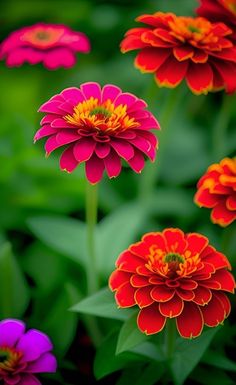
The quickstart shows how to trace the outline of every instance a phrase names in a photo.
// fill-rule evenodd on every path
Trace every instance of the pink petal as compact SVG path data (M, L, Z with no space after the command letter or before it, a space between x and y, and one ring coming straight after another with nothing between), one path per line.
M114 148L118 155L125 159L127 161L133 157L134 155L134 150L132 145L126 141L125 140L113 139L111 142L111 146Z
M57 362L54 356L50 353L45 353L35 361L30 363L29 364L27 367L25 371L27 372L34 373L39 373L48 372L46 373L52 372L50 373L56 372L57 364Z
M54 134L58 132L58 129L50 126L49 125L45 125L37 131L34 137L34 141L36 141L44 137Z
M145 154L153 161L155 158L156 151L155 150L149 141L144 138L140 137L136 137L136 138L130 140L131 143Z
M44 353L51 351L53 347L52 344L47 335L37 330L31 329L22 336L18 342L15 348L23 353L23 361L25 362L29 361L33 361L37 359Z
M159 131L160 127L160 126L157 120L154 116L152 116L146 119L142 119L138 120L140 119L137 120L140 121L140 129L158 129Z
M87 161L92 155L94 151L96 144L96 143L93 139L87 138L81 138L75 145L73 151L75 158L78 162L80 162Z
M120 158L115 151L110 151L110 153L104 160L105 167L109 178L117 177L120 174L121 170L122 167Z
M129 166L137 173L140 173L144 167L145 163L144 157L143 156L141 152L137 150L136 149L133 158L128 161Z
M107 157L108 153L109 155L110 149L110 145L106 143L97 143L96 146L95 150L96 154L99 158L103 158Z
M136 135L135 131L127 130L128 131L124 131L120 133L118 133L116 137L118 138L125 139L132 139L136 137Z
M45 56L43 62L44 66L49 69L52 70L56 69L60 67L68 68L73 66L76 62L76 58L74 54L70 49L66 48L58 47L59 48L50 49Z
M73 147L69 146L62 154L60 158L60 167L62 171L66 171L70 173L71 172L76 168L79 163L75 158L73 152Z
M113 85L107 84L109 85L105 85L102 90L102 103L109 99L113 102L116 98L122 91L120 88Z
M55 115L53 114L48 114L46 115L41 119L40 124L41 125L45 124L50 123L54 120L55 120Z
M61 103L59 107L58 108L65 113L67 113L71 115L74 113L74 105L68 101ZM62 115L62 112L61 113Z
M62 129L56 136L56 140L58 144L63 145L68 144L80 139L81 137L77 132L69 129Z
M21 380L16 384L19 385L42 385L40 381L33 375L29 374L24 374L22 375L21 376Z
M52 114L57 114L62 115L62 111L59 108L59 107L61 104L61 102L57 101L50 101L50 100L48 101L42 105L41 106L38 111Z
M25 324L22 322L17 320L11 319L7 319L0 322L0 346L4 346L13 347L22 336L25 330Z
M138 111L146 107L147 107L147 103L143 100L142 99L138 99L133 105L129 107L128 111L129 113L131 112Z
M86 99L85 98L80 89L75 87L72 87L64 89L61 93L65 99L65 100L69 100L73 101L75 105L78 103L82 102Z
M104 164L103 160L99 158L94 154L93 155L86 163L85 166L86 176L88 180L91 184L95 184L101 180L103 175L104 168Z
M130 93L121 93L115 100L115 106L122 105L120 104L125 105L129 108L131 106L137 101L137 97Z
M21 66L24 62L28 62L28 63L33 65L38 63L42 61L43 57L44 56L42 52L36 50L28 47L24 47L22 48L18 48L11 51L8 55L6 59L6 63L8 67Z
M101 99L101 88L99 84L94 82L89 82L82 84L80 87L81 90L86 99L88 99L92 97L95 98L97 98L100 103Z
M54 119L51 123L51 127L60 128L72 128L72 129L74 128L71 124L66 122L63 118L57 118L56 120L54 115Z
M89 40L86 35L80 32L75 33L74 31L73 34L73 41L69 43L70 48L78 52L88 53L90 50L90 44ZM68 40L72 40L70 38L70 36Z
M151 132L142 130L139 130L137 134L141 136L150 142L154 148L156 148L158 144L158 140L156 136Z

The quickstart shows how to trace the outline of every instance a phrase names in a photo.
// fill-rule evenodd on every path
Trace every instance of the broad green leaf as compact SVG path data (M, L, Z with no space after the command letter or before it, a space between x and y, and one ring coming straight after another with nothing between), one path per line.
M190 379L191 382L191 379L196 380L201 384L206 385L212 385L210 384L219 385L235 385L235 381L227 375L224 371L220 369L214 368L214 370L209 370L209 368L205 368L199 367L191 374Z
M74 302L78 301L79 297L78 291L70 283L66 283L62 289L61 293L59 295L55 300L53 305L43 321L41 327L52 339L56 351L61 357L65 354L74 338L76 331L78 316L68 310Z
M129 350L143 342L147 341L148 337L138 329L137 324L137 312L133 313L130 318L125 321L121 329L119 334L118 339L116 350L116 354L119 354L125 351Z
M157 384L163 375L165 370L165 366L163 364L155 362L144 366L139 365L133 370L128 369L123 371L122 375L116 383L116 385L125 385L129 384L142 385L152 385Z
M121 320L125 320L132 314L132 310L128 309L118 309L114 299L114 294L107 288L103 288L98 292L84 299L72 307L70 310L76 312L88 314L102 317L107 318L111 318Z
M150 341L139 344L131 349L129 350L132 352L138 354L151 360L159 362L163 362L165 361L165 357L162 351L162 347L161 343L158 342L154 343Z
M115 352L117 340L117 331L115 331L106 338L101 346L97 350L94 362L94 372L96 379L100 379L109 374L128 366L132 366L134 361L139 363L140 359L136 354L126 352L119 355L115 355Z
M219 329L219 328L214 328L207 331L203 332L201 336L197 338L192 340L184 339L183 338L178 340L173 358L170 364L171 369L175 385L182 385L187 377L196 366L205 352L214 336Z
M217 367L224 370L236 372L236 363L229 359L224 352L219 352L211 350L208 350L204 355L202 358L201 362L205 363L212 366Z
M12 254L11 245L8 243L6 243L1 246L0 253L0 318L14 317L19 318L23 315L28 305L30 297L29 296L29 290L25 279L23 275L16 259Z
M41 241L54 250L70 258L74 261L78 263L78 262L84 265L86 260L86 228L84 223L80 221L71 218L60 216L54 216L44 216L32 217L28 219L28 224L30 229Z
M130 244L136 240L136 237L146 217L146 210L139 204L129 204L120 208L104 218L98 225L97 240L97 249L98 265L99 269L106 278L113 269L114 271L115 262L120 253L127 248Z

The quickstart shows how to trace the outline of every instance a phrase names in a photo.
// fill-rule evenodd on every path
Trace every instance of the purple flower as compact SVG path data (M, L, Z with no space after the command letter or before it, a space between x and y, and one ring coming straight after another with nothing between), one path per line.
M32 329L25 331L25 325L22 321L11 319L7 319L0 322L0 383L4 385L41 385L41 382L35 377L34 373L51 372L55 372L57 365L56 359L51 352L53 346L48 336L38 330Z

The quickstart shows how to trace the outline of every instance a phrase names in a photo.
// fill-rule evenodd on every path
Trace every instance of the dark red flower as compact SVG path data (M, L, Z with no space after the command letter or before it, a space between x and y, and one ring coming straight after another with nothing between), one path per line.
M146 28L133 28L127 32L124 39L121 44L121 51L124 53L131 50L140 50L135 60L135 66L143 72L155 73L155 79L158 86L175 87L184 79L185 79L189 88L196 94L203 94L225 88L227 92L234 92L236 88L236 48L230 39L232 32L224 23L212 23L206 19L201 17L194 18L190 17L179 17L171 13L166 13L158 12L152 15L142 15L136 20L148 25Z
M132 245L120 255L116 263L117 269L111 274L109 282L111 290L116 291L115 298L118 306L123 308L136 306L140 308L137 320L138 328L146 334L158 333L163 329L168 318L174 318L180 335L186 338L192 338L200 335L204 325L214 327L223 322L230 312L230 302L225 292L234 292L235 282L232 274L228 271L230 264L226 257L210 245L206 237L197 233L184 234L180 229L174 229L170 228L160 232L144 234L141 241Z
M227 26L231 28L233 32L232 36L230 38L234 39L235 42L236 40L236 0L200 0L201 4L197 10L197 14L205 17L212 21L220 21L224 22Z
M218 164L214 164L209 167L207 171L200 179L197 185L198 190L197 191L194 199L196 204L201 207L211 208L211 221L224 227L232 223L236 218L236 159L225 158Z

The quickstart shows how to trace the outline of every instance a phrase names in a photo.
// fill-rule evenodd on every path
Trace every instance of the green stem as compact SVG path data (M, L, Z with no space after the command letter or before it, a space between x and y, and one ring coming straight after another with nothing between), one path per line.
M167 322L165 330L165 352L167 360L171 360L172 359L175 348L175 344L176 330L175 323L173 319L168 319Z
M219 160L225 155L226 149L227 128L230 120L230 113L232 105L232 100L233 100L232 96L225 94L224 93L223 97L222 104L218 114L216 118L216 122L213 128L213 136L212 140L213 152L213 156L216 161Z
M86 212L87 234L87 241L88 253L87 270L88 292L90 295L96 292L99 288L98 279L97 266L96 259L95 232L97 220L97 191L98 193L97 185L92 185L87 181L86 190Z

